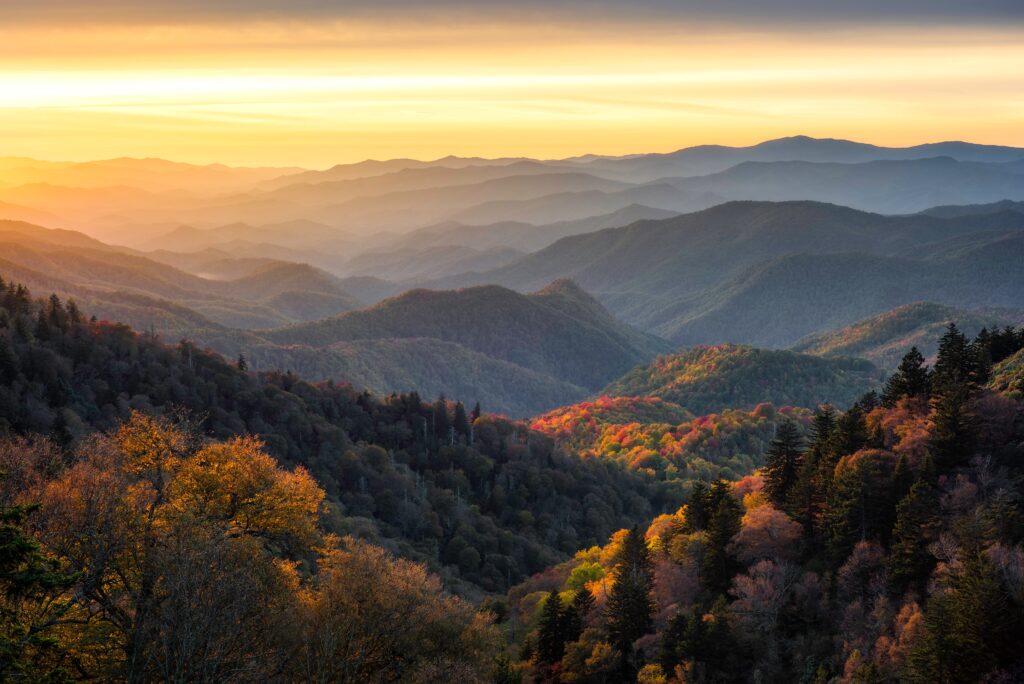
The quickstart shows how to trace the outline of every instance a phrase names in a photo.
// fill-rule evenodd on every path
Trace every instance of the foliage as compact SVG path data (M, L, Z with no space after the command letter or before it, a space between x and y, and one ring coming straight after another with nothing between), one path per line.
M362 536L442 573L459 592L496 591L605 538L614 530L678 505L679 495L609 461L576 458L524 424L485 414L474 420L470 429L458 416L458 402L425 402L415 393L379 397L346 385L305 383L290 373L246 373L230 362L184 341L173 347L121 325L84 319L76 309L54 297L37 303L22 286L0 287L0 435L51 434L64 446L83 441L95 430L114 430L136 410L151 416L191 415L204 435L223 441L252 434L280 464L305 467L325 491L329 505L326 520L331 531ZM205 456L214 461L221 457L215 449ZM252 452L255 443L234 445Z
M806 407L813 407L827 401L843 405L850 404L881 381L880 373L870 362L856 359L828 359L786 351L773 351L738 345L725 344L714 346L700 346L684 352L660 357L648 365L636 368L606 388L603 393L613 396L653 396L675 403L699 415L725 409L752 408L761 402Z

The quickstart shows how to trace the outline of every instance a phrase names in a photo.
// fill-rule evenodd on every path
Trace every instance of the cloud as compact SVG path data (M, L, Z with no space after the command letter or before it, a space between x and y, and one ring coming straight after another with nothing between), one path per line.
M1024 21L1024 3L1019 0L630 0L562 0L553 4L550 0L319 0L94 0L33 0L29 2L0 3L0 21L43 23L82 21L130 23L174 23L198 21L260 21L273 20L314 21L324 19L390 17L400 15L427 18L453 15L465 20L509 17L528 20L550 18L573 19L585 24L592 21L657 19L664 21L804 24L913 22L918 24L967 23L984 24Z

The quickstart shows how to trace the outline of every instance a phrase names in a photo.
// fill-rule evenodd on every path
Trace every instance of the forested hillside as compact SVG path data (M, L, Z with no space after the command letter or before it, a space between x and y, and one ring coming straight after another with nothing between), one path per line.
M119 324L87 319L75 304L55 297L35 302L23 287L8 283L0 291L0 434L51 434L60 446L74 446L97 430L113 430L134 411L163 416L183 415L197 423L203 435L222 440L246 434L256 435L282 464L305 466L327 493L326 527L330 531L355 534L380 543L409 558L425 561L462 592L496 591L582 547L597 542L619 526L643 519L679 501L679 493L611 462L579 459L526 425L485 414L455 401L425 401L415 393L379 397L348 385L306 383L290 373L246 373L244 358L233 364L186 341L171 347Z
M809 424L812 412L807 409L786 406L777 408L768 403L760 404L752 410L729 409L694 418L679 406L653 398L601 398L595 401L562 408L539 417L532 422L533 428L551 435L561 442L571 446L584 457L606 459L622 463L631 470L643 471L660 480L677 483L689 490L697 483L720 479L735 480L761 467L771 439L781 424L791 422L803 430Z
M916 349L907 354L881 396L871 393L841 412L826 404L817 410L806 433L792 420L778 424L761 470L731 483L723 479L695 485L685 506L642 527L620 530L607 545L580 550L573 559L535 576L510 592L510 630L519 645L514 672L542 682L619 681L658 682L764 681L795 682L1012 682L1024 676L1019 637L1024 621L1024 403L1006 384L1019 365L1023 340L1016 334L968 339L952 324L940 340L937 361L930 369ZM992 359L1007 358L990 371Z
M627 322L682 344L750 343L759 346L786 347L806 335L844 326L901 305L923 300L951 306L970 308L1019 305L1024 288L1017 265L1021 257L1024 215L1013 211L942 218L924 215L885 216L818 202L793 201L785 202L730 202L702 211L657 221L640 221L624 227L564 238L544 249L492 271L443 280L435 285L448 287L493 282L526 292L556 279L570 277Z
M895 369L907 348L917 347L926 358L935 357L938 340L947 324L954 321L966 335L975 336L983 329L999 330L1007 326L1016 326L1024 322L1024 312L1009 310L962 310L926 302L918 302L899 307L839 329L806 337L792 347L794 351L824 356L853 356L867 359L884 369Z
M658 397L679 405L698 415L730 408L751 408L763 402L770 402L779 406L787 405L813 407L824 402L849 403L881 383L882 373L868 361L848 358L828 359L793 352L766 350L738 345L719 345L708 347L696 347L687 351L660 357L648 365L637 367L605 388L602 393L612 396L633 396Z
M317 322L261 332L260 337L281 347L292 345L321 348L372 340L379 341L425 338L454 344L471 351L593 392L633 367L670 348L667 342L632 329L614 319L593 299L570 281L559 281L536 293L524 296L501 287L485 286L454 291L414 290L366 309ZM440 371L456 377L463 371L455 357ZM534 411L553 407L533 400ZM307 377L325 377L308 371Z

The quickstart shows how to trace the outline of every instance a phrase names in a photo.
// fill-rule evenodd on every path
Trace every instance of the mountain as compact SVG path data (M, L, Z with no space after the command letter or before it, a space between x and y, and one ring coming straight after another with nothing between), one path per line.
M596 214L614 213L636 203L674 213L691 212L722 203L724 198L712 192L690 192L668 183L659 182L640 186L608 191L594 190L560 191L552 186L552 192L532 198L491 200L450 215L449 220L476 225L505 221L516 221L534 224L546 224L581 220Z
M925 302L915 302L857 322L839 329L806 337L792 347L794 351L822 356L854 356L867 359L884 369L894 369L908 349L915 345L927 359L934 357L938 349L937 342L950 322L955 322L962 332L973 337L983 328L993 329L1024 324L1024 311L998 310L966 310Z
M532 295L524 295L496 286L483 286L454 291L413 290L368 308L320 321L261 332L262 338L279 345L300 345L323 348L342 343L366 340L429 338L455 343L484 355L514 364L584 388L596 389L635 366L668 349L668 343L629 328L613 319L603 308L574 284L563 281Z
M919 212L941 203L974 204L999 201L1003 199L1024 200L1024 185L1019 174L1002 165L958 161L948 156L903 161L873 161L849 164L797 161L775 162L744 162L719 173L704 176L661 180L691 192L708 192L736 199L775 201L810 200L840 204L867 211L893 214Z
M684 344L730 341L767 346L789 346L805 335L842 326L906 303L926 299L954 306L1016 306L1024 292L1024 283L1015 265L1024 229L1024 215L1013 212L947 219L924 216L884 216L816 202L731 202L699 212L564 238L544 249L492 271L447 279L430 285L452 287L488 282L527 292L556 278L570 277L596 296L612 311L631 324Z
M210 279L201 277L133 251L108 245L75 231L57 230L16 222L0 222L0 272L35 287L43 287L88 303L98 316L125 321L142 329L153 329L172 336L194 336L202 330L222 328L266 328L306 319L304 314L319 318L360 307L362 303L345 290L342 281L321 270L304 264L273 261L245 269L243 277Z
M371 160L347 164L339 164L325 170L312 170L283 175L263 183L261 188L269 190L299 184L313 184L374 177L415 169L461 169L466 167L505 166L518 162L529 161L522 158L487 159L475 157L463 157L449 156L430 161L407 159Z
M504 247L511 247L529 252L541 249L566 236L589 233L608 228L624 226L640 220L669 218L679 213L634 203L606 214L546 224L536 224L512 221L481 225L472 225L456 222L447 222L420 229L403 236L395 243L394 247L408 246L433 247L457 245L483 250ZM593 209L588 205L585 210Z
M941 218L951 218L998 213L1006 211L1013 211L1024 214L1024 201L1000 200L1000 201L984 204L960 205L945 205L933 207L925 210L920 213Z
M813 407L826 402L838 405L848 405L879 385L884 375L869 361L848 358L830 359L787 351L774 351L739 345L700 346L684 352L659 357L648 365L637 367L602 390L606 396L656 397L675 403L698 415L734 408L751 408L766 401L779 406Z
M429 338L395 338L360 340L339 343L324 347L273 344L253 335L241 336L233 332L222 331L203 336L204 345L235 358L243 352L250 367L257 370L287 369L302 378L343 382L384 395L396 392L416 392L426 398L442 396L458 397L468 404L480 403L496 414L518 417L529 416L551 408L579 401L589 394L590 390L541 372L478 352L456 343Z
M500 247L479 249L448 244L429 247L390 247L386 249L367 251L336 265L334 270L350 277L371 276L394 281L417 281L438 279L467 272L491 270L511 262L524 255L523 251L509 247ZM412 245L418 241L409 241Z
M813 414L808 408L776 407L763 402L751 410L729 409L695 418L682 407L656 398L620 397L602 397L596 400L556 409L533 420L531 428L550 435L560 443L572 447L585 457L602 459L620 463L630 470L648 472L660 479L691 486L696 482L719 479L739 479L763 465L766 452L779 426L790 420L806 430Z
M993 367L991 376L988 386L993 390L1018 399L1024 399L1024 348L1014 354Z
M49 297L36 301L6 280L0 287L0 450L6 470L17 454L19 469L11 474L21 479L40 452L33 443L57 455L58 443L8 439L48 433L63 446L92 445L98 431L114 432L125 422L144 427L139 444L185 444L152 439L173 425L194 430L189 439L197 446L214 439L240 446L234 438L252 435L262 442L259 447L290 471L305 467L326 494L326 506L307 507L333 533L360 536L444 574L449 589L476 596L499 590L569 556L577 547L597 544L619 526L632 524L679 505L679 494L607 462L582 460L524 425L484 413L469 428L466 406L443 402L425 403L415 394L378 396L343 383L307 384L288 372L250 373L185 341L170 346L118 323L92 321ZM260 456L245 452L238 475L249 496L263 486L266 470L258 470ZM108 466L90 470L123 494L122 480L111 480ZM291 515L279 506L281 490L275 498L274 516ZM293 494L301 479L288 479L286 491ZM62 453L59 472L67 473ZM69 486L74 496L86 491Z
M1024 148L973 144L955 141L926 144L903 148L884 147L838 139L818 139L805 136L795 136L762 142L748 147L733 147L717 145L704 145L687 148L665 154L642 154L619 158L601 158L581 161L578 166L593 173L600 173L619 178L632 178L637 183L670 176L699 176L717 173L745 162L779 162L800 161L826 163L857 163L881 160L912 160L945 156L961 161L995 163L1015 162L1024 158Z

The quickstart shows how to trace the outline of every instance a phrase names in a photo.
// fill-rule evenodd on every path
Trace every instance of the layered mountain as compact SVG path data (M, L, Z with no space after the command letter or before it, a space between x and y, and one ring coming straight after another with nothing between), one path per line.
M884 374L867 360L846 358L824 358L795 352L759 349L747 346L727 345L702 346L678 353L659 357L649 364L637 367L606 387L601 393L609 396L656 397L679 405L698 415L720 411L729 408L752 408L765 401L779 406L815 407L820 404L850 405L865 393L878 387Z
M439 282L443 286L493 282L526 292L558 277L571 277L626 321L684 344L738 342L777 347L791 345L805 335L845 325L902 304L925 299L953 306L1016 306L1024 292L1024 277L1017 266L1024 243L1024 215L1012 212L945 219L928 216L884 216L816 202L731 202L703 211L658 221L641 221L625 227L565 238L503 268Z
M536 224L519 221L510 221L481 225L473 225L456 222L447 222L417 230L403 236L394 243L393 247L418 247L422 249L449 246L462 246L482 250L508 247L529 251L539 250L564 237L628 225L640 220L670 218L679 212L636 204L632 204L623 208L604 214L546 224Z
M800 161L824 163L857 163L881 160L914 160L944 156L961 161L995 163L1015 162L1024 159L1024 148L974 144L957 141L934 143L901 148L877 146L845 140L812 138L807 136L794 136L764 142L750 146L735 147L716 145L704 145L686 148L666 154L645 154L616 158L581 159L579 165L590 172L606 174L615 177L629 177L640 181L673 176L696 176L717 173L744 162L779 162Z
M260 337L277 346L351 350L357 342L371 348L374 341L430 339L453 344L470 351L545 376L578 389L577 400L669 347L668 343L619 323L577 285L562 280L534 294L522 295L499 286L484 286L455 291L412 290L371 307L320 321L262 332ZM455 380L465 370L455 361L442 371ZM553 405L538 399L533 412ZM380 386L373 382L366 383L372 387Z
M312 318L320 318L356 308L363 304L346 291L341 280L325 272L305 264L274 261L249 265L239 277L226 279L204 278L130 250L110 246L74 231L48 229L30 224L0 221L0 268L6 277L14 277L35 288L43 287L86 303L96 315L126 322L143 329L155 329L170 336L192 335L198 330L226 327L237 328L269 327Z
M836 203L868 211L887 213L908 213L921 211L942 203L971 204L994 202L1005 199L1024 200L1024 181L1017 165L957 161L949 156L903 161L877 161L849 164L797 161L775 162L744 162L719 173L670 181L678 188L691 192L712 192L729 198L774 201L811 200Z
M1019 325L1024 321L1024 311L1002 310L966 310L925 302L914 302L839 329L806 337L792 347L795 351L823 356L854 356L869 359L881 368L894 369L909 348L916 346L926 358L934 357L938 348L938 341L949 323L956 323L960 330L972 337L985 327L990 330Z

